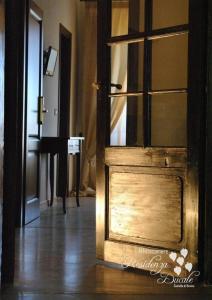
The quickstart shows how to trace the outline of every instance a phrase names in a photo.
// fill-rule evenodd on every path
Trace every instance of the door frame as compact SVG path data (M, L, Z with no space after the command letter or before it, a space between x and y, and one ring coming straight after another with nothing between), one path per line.
M188 237L189 243L193 249L198 249L199 262L198 267L202 275L201 279L206 278L204 275L204 261L204 247L202 246L205 242L203 237L205 232L204 219L204 168L205 146L205 103L206 95L205 91L206 79L206 63L205 59L206 53L207 11L207 1L195 0L190 0L190 36L189 43L190 49L194 49L190 54L190 64L189 62L190 76L188 81L189 99L192 99L192 105L189 105L188 110L188 164L187 173L189 186L188 195L192 206L188 207L195 213L192 217L194 222L193 226L195 231L195 241ZM108 209L107 205L108 191L108 184L107 179L108 175L108 171L105 165L105 145L109 145L108 140L109 124L101 121L109 119L110 113L106 103L101 99L106 99L108 93L109 71L109 64L110 56L109 49L106 45L110 36L111 24L107 24L111 14L110 1L98 0L98 63L97 67L98 79L101 88L97 93L97 166L97 208L96 221L97 225L96 240L96 250L98 259L104 259L104 245L106 230L107 217L105 213Z
M71 57L72 49L72 33L68 30L60 23L59 32L59 43L60 47L59 52L59 109L58 128L58 136L60 137L64 137L65 133L66 132L61 132L61 125L62 123L66 125L67 129L66 131L69 132L70 122L70 115L69 118L67 120L63 120L61 117L61 106L62 100L61 102L62 94L61 88L62 84L62 77L61 75L63 70L62 69L62 62L64 58L63 56L62 58L62 50L61 52L62 44L62 37L65 37L68 41L69 39L70 49L70 54L69 58L70 60L68 63L69 66L68 67L69 69L67 77L68 79L67 93L68 95L68 101L67 105L68 111L70 110L71 98L70 100L71 92L71 73L72 59L71 61L72 55Z
M26 37L29 10L32 0L9 0L5 2L5 121L4 125L5 129L4 137L5 141L4 146L4 156L3 211L2 242L2 255L1 278L2 286L13 283L14 279L15 263L15 234L16 228L22 226L23 213L24 185L24 160L25 138L25 119L26 115L25 111L26 87L26 73L27 35Z
M201 253L205 256L204 266L204 270L205 280L207 284L212 284L212 229L211 231L212 225L212 186L211 182L212 174L212 116L212 101L211 103L212 95L212 33L212 5L211 1L208 1L208 17L207 40L207 55L206 59L207 69L207 76L206 81L207 79L206 90L207 94L206 105L206 114L205 127L206 141L205 162L204 160L205 166L205 201L203 205L204 213L205 213L203 222L205 227L204 238L204 253Z
M59 94L58 113L58 137L63 138L69 138L70 134L70 114L68 113L64 119L63 112L65 111L70 112L71 100L71 78L72 56L72 33L67 29L60 22L59 33L59 48L60 46L59 53L59 89L58 96ZM63 193L61 189L63 185L63 177L64 171L63 173L64 168L67 168L67 162L66 155L59 154L57 161L57 189L56 193L59 198ZM62 47L63 49L62 43L64 43L63 38L67 40L69 44L70 52L67 61L66 61L66 57L63 57L62 52ZM65 83L66 93L66 97L68 101L64 101L63 92L62 86L64 85L63 78L62 74L66 73ZM64 62L67 62L64 69ZM66 105L65 110L63 105Z
M22 210L19 213L20 218L17 223L21 226L26 226L26 182L27 160L27 155L29 150L28 139L28 132L27 123L28 114L27 116L28 104L28 46L29 24L29 18L30 16L39 23L40 27L40 54L39 65L40 69L39 70L40 74L39 79L39 99L43 94L43 36L43 13L41 9L37 6L33 0L29 0L28 5L26 11L25 44L25 73L26 75L24 81L24 130L23 128L24 134L24 145L23 156L24 154L23 161L23 193L21 206L18 208ZM38 135L38 139L40 139L42 135L42 124L39 123L40 121L41 115L43 112L39 111L42 109L40 103L38 103ZM39 154L38 163L38 167L37 186L38 192L40 196L40 175L39 177L40 169L40 155ZM36 151L39 150L39 146L40 145L36 146ZM40 202L39 205L40 207ZM28 222L29 223L32 221Z
M20 225L19 221L23 196L23 167L24 125L25 73L25 36L26 20L27 0L18 1L14 0L5 1L5 23L6 28L5 33L5 116L5 142L4 149L5 153L4 160L4 183L3 206L2 250L2 256L1 279L2 285L12 283L14 279L15 255L15 231L16 225Z

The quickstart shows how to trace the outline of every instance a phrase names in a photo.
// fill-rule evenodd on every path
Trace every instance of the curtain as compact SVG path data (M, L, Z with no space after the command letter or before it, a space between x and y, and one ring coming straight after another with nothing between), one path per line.
M127 101L126 97L120 97L118 98L112 98L111 101L111 145L126 145L126 105ZM112 46L111 53L111 79L112 83L119 84L123 85L121 90L117 90L113 88L112 92L127 92L127 80L128 58L128 44L121 44L119 45ZM112 35L117 36L125 34L128 32L128 7L114 7L112 15Z
M78 93L80 105L79 104L80 127L85 139L83 146L83 152L81 174L81 196L95 195L96 167L96 90L92 87L92 83L96 81L96 77L97 53L96 48L97 26L96 22L97 16L97 12L96 5L87 3L85 7L85 11L83 19L83 36L81 45L82 49L82 54L80 57L80 68ZM127 85L127 45L121 47L117 46L112 49L113 55L111 65L112 63L112 80L116 83L122 83L122 90L126 89ZM113 35L121 35L123 31L127 32L128 28L128 8L114 8L112 20L113 24ZM124 97L119 101L115 101L112 98L111 113L111 132L117 130L117 123L119 122L126 105L126 100Z
M80 123L81 130L85 138L83 145L83 151L81 177L81 196L85 196L91 194L95 194L95 182L96 174L95 176L96 140L96 90L92 87L92 83L96 81L96 76L97 54L96 48L97 26L96 22L97 18L97 12L96 5L92 3L85 3L85 9L82 20L82 39L80 45L81 49L80 64L81 68L79 76L79 83L78 92L80 105L79 108Z

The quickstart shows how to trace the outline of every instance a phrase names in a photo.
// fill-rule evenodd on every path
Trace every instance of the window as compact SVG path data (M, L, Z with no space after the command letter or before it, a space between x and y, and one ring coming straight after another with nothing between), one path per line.
M186 147L187 141L187 121L188 69L188 42L189 38L188 21L188 14L189 0L161 0L143 1L139 0L121 1L115 0L112 6L112 26L111 38L107 41L111 51L111 87L109 96L111 114L111 146L180 147Z

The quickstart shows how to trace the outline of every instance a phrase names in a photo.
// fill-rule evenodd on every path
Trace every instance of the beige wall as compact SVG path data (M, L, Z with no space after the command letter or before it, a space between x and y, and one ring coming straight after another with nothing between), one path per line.
M72 33L72 61L71 88L70 125L70 135L75 135L76 127L76 77L76 69L77 61L76 57L77 21L77 0L34 0L43 11L44 47L46 50L50 45L59 51L59 25L60 23ZM58 117L57 113L58 109L58 94L59 64L59 60L57 60L54 77L50 77L44 76L43 87L43 92L45 99L46 107L48 111L45 118L45 122L43 126L43 136L57 136L58 124ZM46 197L46 162L45 157L42 158L41 179L41 201L45 201ZM72 188L73 177L71 172L70 172L70 191ZM70 170L73 171L73 160L70 158Z
M78 54L77 59L77 86L78 90L77 91L77 98L78 96L77 103L77 132L83 132L82 124L81 119L81 113L80 113L82 109L81 104L81 100L79 94L81 94L80 91L80 85L83 81L83 71L82 62L84 50L83 45L83 37L86 30L85 26L85 22L86 4L84 1L77 1L77 33L78 31L77 38L77 50Z

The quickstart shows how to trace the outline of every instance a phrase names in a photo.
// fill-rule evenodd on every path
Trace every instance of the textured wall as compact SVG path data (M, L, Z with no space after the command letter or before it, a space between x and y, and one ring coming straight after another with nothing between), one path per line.
M77 0L50 0L35 0L36 3L43 11L44 46L44 50L51 46L58 50L59 50L59 25L60 23L72 33L72 50L71 73L71 83L70 126L70 135L75 135L76 121L76 69L77 63L76 59L77 51L77 42L76 44L77 36ZM46 107L48 111L45 117L45 121L43 127L43 136L58 136L58 116L56 112L58 111L59 73L59 60L58 58L53 78L44 76L43 83L43 94L45 98ZM49 186L46 181L47 176L46 165L46 158L44 154L41 159L41 202L45 203L47 191L47 186ZM70 158L69 190L72 190L73 180L73 158Z
M61 1L53 0L50 1L46 0L36 0L37 5L43 10L44 45L44 49L46 49L50 46L54 47L55 49L59 50L59 25L60 23L69 30L72 34L72 63L71 86L71 104L70 113L71 117L70 132L72 135L75 130L74 126L75 122L75 108L76 82L76 28L77 8L75 0L59 0ZM55 110L58 110L58 97L59 87L58 83L59 75L59 60L57 60L54 76L52 77L44 76L43 88L43 92L46 99L46 107L48 110L44 124L43 129L43 136L57 136L58 118L59 117L55 114Z
M1 265L2 236L2 208L3 188L3 147L4 139L3 141L4 129L4 6L3 1L0 0L0 263Z

